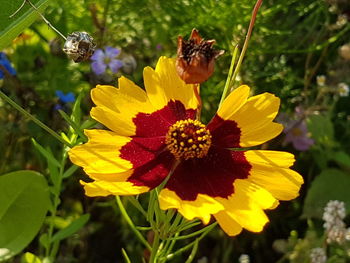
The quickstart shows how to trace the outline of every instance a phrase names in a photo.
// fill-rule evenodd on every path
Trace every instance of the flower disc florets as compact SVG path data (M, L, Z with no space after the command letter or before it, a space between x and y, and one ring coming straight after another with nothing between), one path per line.
M174 155L176 159L183 159L187 160L193 158L201 158L206 156L211 145L211 136L209 130L206 129L205 125L200 122L196 120L187 119L178 121L170 127L168 132L166 136L166 144L170 152Z

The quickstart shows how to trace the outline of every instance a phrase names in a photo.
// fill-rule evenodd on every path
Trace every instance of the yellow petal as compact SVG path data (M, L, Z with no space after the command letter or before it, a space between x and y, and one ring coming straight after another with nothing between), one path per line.
M186 201L181 199L176 193L165 188L160 192L159 198L160 208L164 210L171 208L176 208L186 219L191 220L195 218L200 218L204 224L208 224L210 220L212 214L216 213L224 208L222 204L221 204L213 198L199 193L195 201Z
M294 155L285 152L271 151L258 151L253 150L245 152L245 155L248 161L252 166L249 177L250 181L266 189L276 198L280 200L290 200L296 198L299 194L300 187L303 183L303 179L301 175L294 171L288 168L294 163Z
M229 95L224 101L217 113L222 119L227 120L232 120L232 115L238 111L241 107L241 106L245 104L247 100L249 95L250 89L247 85L242 85L230 93Z
M87 143L82 145L76 146L69 151L69 156L72 162L77 165L82 167L87 174L114 174L123 173L131 169L132 169L132 164L128 161L120 158L119 155L120 155L119 151L121 147L128 143L132 139L127 137L117 135L113 132L104 130L99 130L84 130L89 139Z
M91 92L92 101L97 105L91 111L91 116L95 119L120 135L131 136L135 134L136 128L132 120L138 113L151 113L156 110L149 101L145 91L140 88L131 81L124 77L118 78L118 84L119 88L117 88L110 86L97 85Z
M235 221L244 228L250 231L255 232L260 232L269 220L263 210L264 209L269 209L277 207L278 202L269 192L262 188L252 183L247 180L237 179L234 183L235 192L230 196L227 199L223 198L216 198L225 208L224 213L226 213L225 218L227 220L221 223L229 222L228 217ZM219 216L224 216L222 212Z
M272 94L266 93L249 98L246 103L237 110L230 118L230 120L234 120L237 124L241 130L240 147L248 147L258 145L263 143L277 136L283 130L283 126L280 124L272 122L276 116L279 108L280 100Z
M149 99L155 108L160 109L167 105L170 100L179 100L184 105L186 109L196 109L198 106L198 102L195 96L194 91L195 85L191 84L186 84L178 75L176 71L175 64L175 59L163 57L160 57L156 66L156 69L154 70L150 67L146 67L143 74L145 86L147 93Z
M220 226L224 232L230 236L235 236L241 233L242 229L242 226L240 225L231 217L224 211L220 211L220 212L214 215L215 218Z
M114 182L100 181L96 181L89 183L88 183L81 181L80 183L84 186L85 192L86 195L92 197L97 196L120 195L136 195L149 191L149 188L145 186L136 186L129 182Z

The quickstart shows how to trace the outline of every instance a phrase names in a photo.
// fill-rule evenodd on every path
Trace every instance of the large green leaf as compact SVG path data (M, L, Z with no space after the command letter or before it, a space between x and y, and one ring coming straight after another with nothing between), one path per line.
M304 205L303 212L303 216L310 218L311 217L322 218L323 210L329 200L335 200L344 201L346 206L347 214L350 212L350 197L349 193L350 185L350 175L346 174L339 170L333 169L329 169L322 171L322 173L315 178L310 187L307 193Z
M31 25L39 16L37 12L26 3L20 11L16 15L11 18L9 17L20 7L24 0L0 0L0 6L1 10L0 15L0 50L11 44L12 40L18 36L23 30ZM42 13L50 0L30 0Z
M44 220L50 203L48 186L45 178L39 173L32 171L17 171L0 176L0 261L7 259L20 252L31 242L38 232Z

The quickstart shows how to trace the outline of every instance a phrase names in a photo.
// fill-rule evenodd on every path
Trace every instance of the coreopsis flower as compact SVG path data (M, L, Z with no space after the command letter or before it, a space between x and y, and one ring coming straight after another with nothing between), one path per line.
M159 193L159 201L161 209L176 208L188 221L199 217L206 225L214 217L225 232L231 236L239 234L244 228L254 232L260 232L269 220L263 210L276 208L280 200L289 200L297 197L303 179L299 174L289 168L294 162L294 155L285 152L261 150L244 150L244 148L259 145L276 136L283 130L282 125L273 122L279 107L279 99L272 94L266 93L248 98L250 91L249 87L242 86L233 91L226 99L207 126L195 119L199 105L194 88L200 88L196 85L187 84L177 75L174 59L160 57L155 70L147 66L144 70L145 91L123 76L119 79L118 88L99 85L91 91L92 99L96 106L91 111L91 116L111 130L84 130L89 139L86 144L76 146L70 150L69 155L72 162L82 167L93 181L83 183L87 196L135 195L150 191L168 179Z
M5 74L3 71L4 70L6 70L8 74L12 75L16 75L16 71L11 64L11 63L8 59L5 53L4 52L0 52L0 66L1 64L0 70L0 79L3 79ZM2 66L3 68L2 70L1 68Z
M99 75L103 73L104 74L108 67L113 73L117 73L119 69L123 66L123 62L117 58L120 53L120 50L116 48L110 47L106 47L104 51L101 49L97 49L91 57L92 62L91 65L92 69L95 74Z
M188 84L201 83L205 81L211 76L214 71L215 59L225 52L221 50L214 50L212 46L215 42L215 40L205 40L201 37L196 29L193 29L191 33L190 39L187 41L183 40L182 36L178 37L177 57L176 64L176 68L180 78L184 80Z

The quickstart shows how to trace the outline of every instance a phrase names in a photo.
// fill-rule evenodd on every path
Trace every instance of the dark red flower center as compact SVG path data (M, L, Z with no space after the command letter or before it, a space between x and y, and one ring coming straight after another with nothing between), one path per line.
M211 145L211 136L210 131L206 129L205 125L198 121L189 119L178 121L170 127L167 133L166 138L166 144L169 151L174 155L176 159L182 159L187 160L193 158L202 158L207 155L209 149Z

